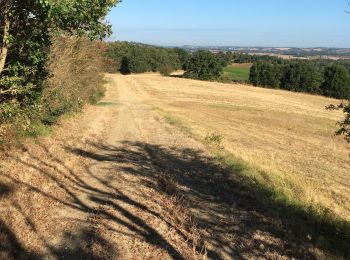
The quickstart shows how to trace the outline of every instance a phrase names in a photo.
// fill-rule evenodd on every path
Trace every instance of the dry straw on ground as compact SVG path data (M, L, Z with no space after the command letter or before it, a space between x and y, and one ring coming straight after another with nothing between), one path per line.
M349 189L350 159L349 155L350 147L342 138L333 135L337 128L336 122L343 117L340 112L334 111L328 111L324 108L331 103L339 103L335 100L323 97L285 91L257 88L250 86L234 84L224 84L172 78L162 78L156 75L139 75L132 78L135 84L141 88L150 104L157 107L177 119L190 128L192 132L203 140L210 134L215 133L223 138L222 144L228 152L250 164L263 170L267 173L258 177L282 189L292 197L297 197L310 204L320 203L335 212L344 219L350 220L350 196Z

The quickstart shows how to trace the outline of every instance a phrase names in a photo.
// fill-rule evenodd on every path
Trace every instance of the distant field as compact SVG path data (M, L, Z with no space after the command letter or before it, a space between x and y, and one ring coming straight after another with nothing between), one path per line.
M132 76L133 84L149 99L149 103L163 111L172 121L179 124L201 140L210 140L221 143L225 150L248 165L260 170L248 172L260 182L273 187L291 201L295 200L305 205L322 205L344 219L350 220L350 195L349 191L350 183L350 148L343 138L333 135L337 128L336 122L343 117L339 111L325 111L325 106L339 101L323 97L277 90L266 89L236 84L226 84L174 78L167 78L149 74ZM245 71L242 68L231 66L230 71Z
M239 81L246 82L250 79L249 78L250 67L253 65L249 63L245 63L243 64L233 64L228 66L224 68L224 71L223 76L228 78L229 80L234 81Z

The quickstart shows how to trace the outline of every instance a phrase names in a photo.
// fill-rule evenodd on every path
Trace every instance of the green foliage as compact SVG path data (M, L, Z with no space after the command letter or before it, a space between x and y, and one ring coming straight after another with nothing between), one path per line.
M187 66L187 71L185 75L190 78L198 79L203 80L214 80L219 78L223 70L222 63L220 59L214 54L208 51L203 50L199 50L192 55L188 62Z
M281 81L282 69L281 65L280 65L276 63L265 61L259 61L255 63L254 63L250 71L249 81L256 86L279 88Z
M110 27L106 24L100 21L106 15L110 7L116 4L118 0L107 0L102 2L98 0L64 0L60 1L52 0L36 0L26 1L4 0L7 8L2 9L3 14L0 19L1 24L5 23L4 19L8 19L10 30L8 35L1 35L0 38L6 37L8 40L7 46L9 50L9 54L6 58L6 65L4 70L0 72L2 78L13 78L16 80L0 80L0 90L7 91L5 95L1 95L1 100L12 98L22 99L26 94L31 99L40 96L43 81L47 75L45 68L45 64L49 47L51 43L50 36L51 32L65 32L71 34L86 35L91 38L104 38L110 31Z
M256 61L250 69L250 74L249 81L256 86L265 86L274 88L278 87L282 89L299 92L303 92L315 94L321 94L325 96L341 99L350 99L350 76L349 72L350 66L350 62L346 61L337 61L337 62L326 60L305 61L297 60L288 61L286 60L278 64L260 60ZM337 106L332 105L327 108L332 109L342 110L345 116L343 120L339 122L340 128L337 132L338 135L344 135L346 140L350 143L350 103L344 103L344 102ZM250 55L244 56L246 59Z
M41 120L44 124L51 125L55 124L60 117L65 114L74 110L75 106L74 102L72 102L64 97L60 92L59 95L53 95L48 98L51 98L52 100L47 99L46 101L45 99L45 105L43 115ZM52 104L53 100L54 102L56 104ZM79 102L80 106L81 102Z
M350 99L350 77L349 73L345 67L341 65L334 65L327 67L324 72L324 81L321 87L325 96L342 99Z
M174 48L173 50L176 54L178 58L179 62L182 67L183 70L187 70L186 66L190 57L190 53L185 50L181 48Z
M350 97L350 77L349 73L345 67L331 61L326 61L322 60L316 61L291 60L291 61L286 60L281 63L276 63L260 60L253 64L250 70L250 75L249 80L253 85L274 88L279 88L292 91L316 94L321 94L330 97L342 99L346 99Z
M232 58L233 54L230 52L220 52L216 55L218 59L219 59L222 66L223 67L227 67L228 65L232 63L233 57Z
M153 72L159 72L163 75L168 76L174 71L179 69L183 69L187 71L185 77L207 80L219 79L222 71L222 66L225 66L231 59L231 54L220 53L216 55L206 51L199 51L191 55L190 53L180 48L162 48L143 44L124 42L114 42L108 44L106 55L109 61L109 68L107 68L107 72L115 72L119 71L123 74Z
M85 36L91 39L101 39L110 33L110 26L101 19L106 15L111 7L118 3L118 0L60 0L30 0L26 1L12 0L0 0L0 86L0 135L4 135L4 130L8 124L25 131L29 128L31 124L41 119L42 109L50 113L47 122L54 122L54 118L75 106L69 102L48 108L42 102L48 76L52 76L46 66L52 43L52 35L60 35L64 34L68 36ZM54 90L51 95L56 96L56 100L60 100L61 94Z
M284 89L297 92L317 93L321 93L320 86L322 82L322 77L320 71L314 66L308 63L302 62L291 62L283 66L283 75L281 81L281 88Z
M264 55L253 55L237 52L236 52L232 54L232 58L235 63L254 63L258 61L266 61L270 62L279 63L279 64L283 63L283 59L279 58L279 57Z
M106 55L109 59L111 68L108 69L109 72L114 72L119 71L123 74L153 72L159 71L163 75L169 75L172 71L183 68L184 64L183 62L187 61L187 57L188 53L184 50L177 48L173 49L169 48L161 48L142 44L123 42L114 42L108 44Z

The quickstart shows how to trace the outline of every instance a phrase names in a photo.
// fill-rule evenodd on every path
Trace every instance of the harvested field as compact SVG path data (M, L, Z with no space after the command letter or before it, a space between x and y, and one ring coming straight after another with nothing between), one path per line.
M230 259L234 258L255 259L320 259L350 256L348 245L349 240L341 226L304 214L303 209L288 212L288 219L282 211L287 209L260 188L267 183L291 200L291 205L297 201L303 206L320 204L344 220L349 220L349 170L348 144L333 135L336 120L341 119L341 114L324 110L324 106L337 101L320 97L237 85L232 85L164 77L154 74L124 76L108 75L109 82L105 99L96 106L87 107L84 113L60 122L51 136L24 143L22 148L12 150L2 156L0 172L0 259Z
M156 75L141 75L129 77L131 81L146 93L150 103L183 122L192 132L203 140L209 134L216 133L223 137L222 144L226 150L248 163L264 170L267 174L263 178L280 186L285 184L286 192L290 192L309 203L320 203L333 210L344 219L350 220L350 194L349 190L350 182L350 146L342 138L333 135L337 128L336 122L343 117L338 111L325 111L325 106L339 101L323 97L285 91L259 88L235 84L224 84L181 79L163 78Z

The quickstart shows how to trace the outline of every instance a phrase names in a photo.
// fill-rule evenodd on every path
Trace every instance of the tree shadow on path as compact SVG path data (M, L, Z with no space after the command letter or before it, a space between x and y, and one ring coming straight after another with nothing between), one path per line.
M271 257L276 254L293 258L318 258L316 247L332 255L349 256L349 237L336 231L333 227L309 215L301 209L287 208L271 199L271 192L262 189L258 185L247 180L238 174L241 169L238 165L235 172L230 169L225 169L215 160L206 156L199 151L190 149L168 148L141 142L125 142L119 147L107 145L91 144L101 152L95 153L78 149L69 149L74 153L101 162L107 161L117 163L117 169L132 175L140 175L144 180L144 184L159 190L159 178L165 175L176 183L178 188L177 193L184 197L188 207L196 218L199 227L203 232L205 240L211 245L207 255L211 258L232 257ZM314 230L312 238L308 239L310 230ZM331 242L331 245L323 241Z
M124 194L123 191L109 184L109 175L98 176L87 166L83 175L79 175L71 169L59 158L50 152L45 146L41 146L49 158L42 159L27 150L31 160L24 160L18 157L12 157L18 162L22 164L24 168L30 168L34 170L64 193L67 198L63 198L53 195L41 186L41 183L35 184L19 180L4 172L0 171L1 176L5 178L15 186L22 186L28 189L32 192L44 197L55 203L60 204L63 208L87 214L92 221L92 223L86 223L91 220L77 220L72 219L68 216L65 217L70 221L82 222L80 229L72 230L61 235L62 243L58 246L53 246L44 235L40 233L34 220L23 209L26 205L23 206L14 204L13 207L25 220L27 225L50 253L60 259L114 259L118 258L118 247L99 234L98 230L109 230L121 235L122 231L113 229L114 224L120 225L131 232L123 235L135 237L157 247L162 249L175 259L184 259L184 256L172 245L155 229L149 225L140 217L132 213L127 209L126 204L131 206L156 217L161 217L158 213L153 211L141 203L132 199ZM30 256L20 245L17 241L14 234L9 229L4 227L1 233L7 235L5 239L11 246L2 247L4 254L15 255L17 251L23 251L23 255L28 254L29 259L42 257L38 256ZM92 178L98 183L97 187L86 181L86 177ZM94 219L103 219L109 221L113 225L93 220ZM98 247L100 251L105 251L100 255L96 255L94 248ZM1 239L0 241L3 245L7 245ZM117 175L113 176L118 179Z
M131 212L128 208L133 207L139 212L161 219L165 222L187 241L186 236L164 216L129 196L122 190L113 184L121 178L120 172L129 177L119 181L132 181L134 176L143 181L134 184L162 192L162 179L168 179L174 182L176 190L171 193L182 196L186 207L195 218L203 239L206 243L208 257L212 259L229 258L273 258L277 256L285 256L289 258L318 258L315 248L319 248L328 253L345 257L349 256L349 237L329 233L329 227L298 210L293 209L283 213L284 208L269 199L271 194L245 179L238 172L243 169L237 166L235 170L223 168L217 161L196 150L165 147L147 143L126 141L117 146L90 143L90 149L81 149L70 147L64 147L68 154L81 156L93 161L92 165L109 165L109 169L104 169L103 173L91 170L91 165L87 166L83 174L79 174L71 169L57 156L42 146L49 159L43 159L29 152L30 160L13 157L25 167L31 168L65 194L66 200L54 195L38 185L13 178L10 174L0 171L1 176L12 182L14 186L23 186L35 193L61 205L62 207L90 215L92 220L86 228L86 223L79 229L62 234L62 246L52 246L36 227L36 223L17 205L16 211L21 212L32 230L52 254L58 258L73 259L118 258L118 251L113 242L100 235L99 228L107 229L118 235L135 237L165 251L175 259L185 259L185 255L174 245L161 235L157 229L151 226L138 214ZM16 238L15 234L0 220L1 233L6 235L1 241L10 241L0 244L0 252L15 257L19 254L26 255L23 259L40 258L25 251ZM301 223L316 231L309 241L302 227L294 223ZM100 251L111 252L106 256L97 255L93 249L97 245ZM11 187L3 186L0 198L11 191ZM158 203L151 194L141 194L145 199ZM320 242L333 239L333 247L328 247ZM124 233L108 223L112 223L123 227ZM86 176L93 180L98 186L86 181ZM101 222L93 220L100 218L109 222ZM270 203L270 208L266 208L266 200ZM142 187L137 187L139 192L143 191ZM67 242L73 246L67 248Z

